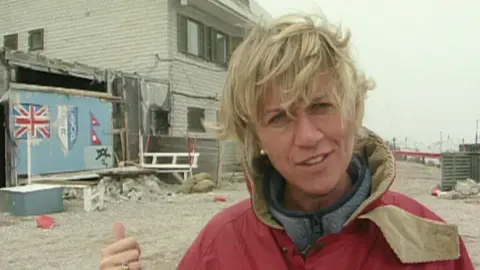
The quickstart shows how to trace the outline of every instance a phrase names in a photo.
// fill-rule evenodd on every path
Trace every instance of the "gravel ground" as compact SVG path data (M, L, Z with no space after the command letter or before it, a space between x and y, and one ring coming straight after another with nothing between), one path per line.
M166 197L159 197L155 201L109 203L105 211L88 213L83 212L79 201L65 201L66 212L53 215L56 219L58 226L51 230L43 230L35 228L35 218L22 218L7 216L0 216L0 234L3 236L0 263L4 269L30 270L88 270L97 269L100 258L100 250L112 241L112 226L115 221L124 221L128 234L136 236L142 246L144 269L164 270L175 269L176 265L188 246L208 220L218 211L243 199L249 197L243 183L225 185L214 193L209 194ZM457 201L439 200L429 195L431 189L439 180L439 169L408 163L399 163L397 179L393 189L406 193L428 206L448 221L459 225L463 237L469 249L477 268L480 269L480 216L477 214L480 200ZM213 202L216 194L227 195L229 201L222 203Z

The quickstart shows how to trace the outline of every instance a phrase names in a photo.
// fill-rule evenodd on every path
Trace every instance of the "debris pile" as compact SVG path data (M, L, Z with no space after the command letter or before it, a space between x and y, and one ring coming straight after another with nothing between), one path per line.
M140 175L136 177L103 177L100 181L98 185L105 185L105 193L104 197L105 201L134 200L154 199L160 196L169 196L175 189L173 185L166 184L154 175ZM64 188L64 199L81 199L83 194L81 189L71 188Z
M134 177L103 177L100 181L98 185L103 185L105 188L104 200L108 202L130 200L155 200L159 198L173 196L177 193L185 194L198 193L206 193L212 191L216 186L210 174L206 173L200 173L190 177L180 186L165 183L155 175L141 175ZM64 199L82 199L83 195L82 190L77 188L64 188Z
M465 180L458 180L453 190L444 192L439 192L437 196L442 199L456 200L457 199L465 199L474 197L479 195L480 193L480 184L471 179L467 179Z

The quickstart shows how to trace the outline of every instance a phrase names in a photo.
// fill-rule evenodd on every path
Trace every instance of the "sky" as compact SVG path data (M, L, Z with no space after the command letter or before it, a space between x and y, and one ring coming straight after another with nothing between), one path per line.
M472 143L475 139L476 123L480 116L480 18L478 14L480 7L480 1L470 0L389 0L297 0L293 1L257 0L273 17L292 12L321 12L332 22L341 24L352 31L352 44L359 66L377 82L377 88L369 94L366 107L365 125L387 139L396 137L398 142L407 139L409 144L431 145L443 141L443 150L463 141Z

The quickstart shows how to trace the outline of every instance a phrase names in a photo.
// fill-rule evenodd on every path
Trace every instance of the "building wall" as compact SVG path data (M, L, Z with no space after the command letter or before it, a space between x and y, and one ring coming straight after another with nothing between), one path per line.
M169 80L173 91L188 94L189 98L175 94L171 119L172 128L171 135L180 136L187 136L187 106L206 108L206 121L216 121L217 99L222 88L226 68L197 59L185 56L177 51L177 11L229 34L242 35L239 30L221 20L226 14L211 15L190 7L181 7L178 1L169 0L147 1L140 1L119 0L114 2L108 1L63 1L41 0L26 4L23 0L3 2L0 14L0 35L19 33L19 50L28 50L28 31L44 27L45 35L45 49L41 53L49 57L84 63L92 66L123 70L127 72L136 72L144 76ZM195 134L200 137L212 137L210 133Z
M80 1L64 1L42 0L32 1L16 0L3 1L0 13L0 35L19 33L19 50L28 51L28 31L44 27L45 35L45 48L42 54L68 61L75 61L97 67L117 69L128 71L135 71L146 74L155 72L156 77L167 77L165 64L157 63L155 54L166 55L168 48L168 39L163 38L167 35L168 0L148 1L144 0L138 1L120 0L114 1L96 1L92 0Z
M27 163L31 163L31 175L97 169L113 167L114 161L113 153L112 116L112 104L95 98L80 96L74 96L19 88L10 90L10 134L15 143L15 154L14 166L17 173L23 175L29 173ZM34 118L32 116L33 106L37 107Z
M180 6L179 1L170 0L140 1L118 0L114 2L110 1L64 1L38 0L27 4L23 1L5 1L0 12L0 35L18 33L20 50L28 50L28 31L39 28L45 28L45 50L41 53L50 57L79 62L93 66L109 68L138 73L145 76L168 81L170 85L170 90L174 91L170 121L171 125L170 136L193 136L201 138L214 137L212 132L197 133L187 132L187 107L199 107L205 109L205 122L217 122L218 98L221 92L226 73L224 67L179 53L177 49L177 13L182 14L214 27L229 35L242 36L242 30L222 20L228 13L212 15L190 6ZM223 151L229 156L235 156L234 149L231 147ZM128 136L137 136L136 132Z
M240 29L226 23L220 18L224 15L213 16L205 12L190 6L182 6L173 3L171 16L170 16L172 28L170 37L173 39L172 55L175 60L172 63L172 89L176 92L188 94L192 97L183 96L178 94L174 96L174 108L172 114L172 119L175 124L173 131L173 135L180 136L188 134L200 137L213 137L212 133L189 133L187 130L187 108L188 106L205 108L205 121L210 122L217 122L218 99L222 90L226 73L226 67L189 56L179 52L176 45L178 29L177 28L177 13L196 20L206 25L214 27L219 30L228 35L241 37L242 33Z

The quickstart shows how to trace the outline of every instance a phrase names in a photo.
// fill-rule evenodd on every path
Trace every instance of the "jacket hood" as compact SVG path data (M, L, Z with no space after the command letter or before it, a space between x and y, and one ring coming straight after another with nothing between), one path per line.
M368 136L362 144L364 147L372 177L372 187L371 194L358 208L351 216L343 226L346 226L356 219L367 219L376 224L399 259L404 263L415 263L457 259L460 255L460 243L457 226L449 225L442 222L431 220L414 215L395 205L383 205L377 202L387 193L395 178L395 158L387 145L378 135L367 129ZM244 165L247 187L251 195L252 207L258 219L266 225L276 229L283 229L270 213L263 191L263 180L262 176L254 177L249 171L248 167ZM434 249L425 249L426 245L432 245Z
M389 188L393 182L395 174L395 161L392 153L382 139L371 131L367 130L368 136L363 144L372 176L372 188L371 195L357 210L347 222L354 218L366 208L372 202L381 197ZM243 166L246 174L247 185L252 201L252 205L256 215L264 223L272 227L281 229L282 228L271 215L268 209L267 201L264 196L263 188L264 188L262 176L254 177L254 174L250 172L247 166Z

